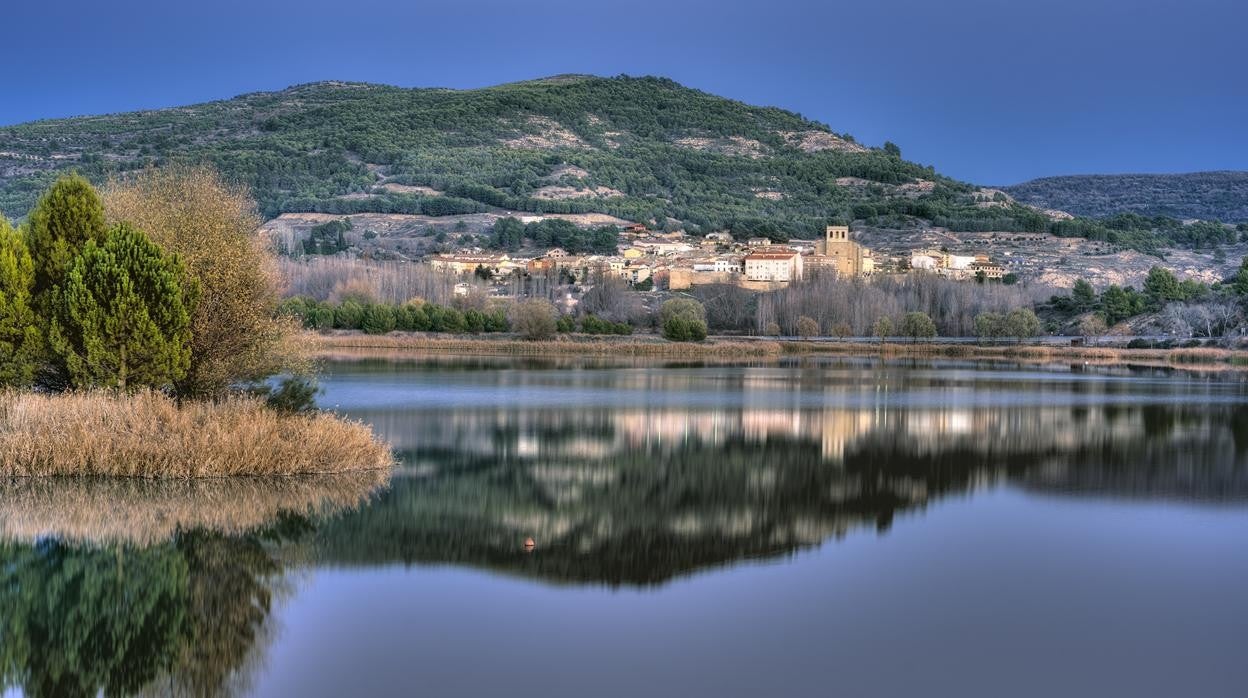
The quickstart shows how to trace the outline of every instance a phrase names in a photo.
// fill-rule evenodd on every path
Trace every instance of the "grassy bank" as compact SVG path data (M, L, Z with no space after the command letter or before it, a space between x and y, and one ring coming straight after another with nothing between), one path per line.
M811 342L788 341L779 343L784 354L814 354L881 355L893 357L990 359L1043 362L1068 360L1102 364L1129 364L1188 366L1196 365L1217 366L1225 368L1248 368L1248 351L1213 348L1135 349L1118 347L1031 345L1024 344L1004 345L990 345L921 343L907 344L860 342Z
M667 358L776 357L783 353L778 342L721 340L696 343L671 342L655 337L628 336L624 337L571 337L545 341L528 341L507 337L432 336L419 334L393 333L386 335L368 335L356 333L307 333L308 343L322 356L331 355L336 351L367 350L490 355L543 356L606 356Z
M191 402L179 405L161 393L147 392L127 396L100 392L53 395L9 392L0 394L0 476L114 476L160 478L181 478L247 475L286 475L338 473L386 468L392 463L390 449L365 426L328 414L296 415L279 413L252 399L235 398L217 402Z
M306 342L322 357L347 356L377 353L399 355L403 352L426 354L623 357L644 357L689 359L776 358L787 355L829 355L977 359L1043 362L1070 360L1109 365L1129 363L1143 365L1220 368L1248 368L1248 351L1210 348L1132 349L1117 347L1032 345L1024 344L992 345L925 343L828 342L712 339L697 343L670 342L654 336L601 337L565 336L555 340L534 342L499 336L430 335L401 333L375 336L349 332L315 333L306 334Z

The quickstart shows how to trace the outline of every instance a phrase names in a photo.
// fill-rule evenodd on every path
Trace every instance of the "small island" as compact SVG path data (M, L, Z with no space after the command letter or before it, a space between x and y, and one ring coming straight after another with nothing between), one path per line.
M211 169L175 165L111 181L99 192L82 176L68 174L54 183L18 230L0 216L0 476L115 476L161 478L318 474L387 469L392 463L391 451L367 426L316 410L311 367L294 324L278 312L280 288L272 251L257 231L259 218L247 191L228 185Z

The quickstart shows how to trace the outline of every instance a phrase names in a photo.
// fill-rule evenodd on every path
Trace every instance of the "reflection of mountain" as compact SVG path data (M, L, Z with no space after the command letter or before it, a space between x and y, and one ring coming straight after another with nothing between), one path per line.
M997 481L1013 481L1059 493L1095 488L1134 497L1165 496L1195 501L1248 499L1248 406L1167 405L938 409L826 410L467 410L443 414L416 412L369 416L385 436L402 445L407 472L371 507L336 518L320 528L315 536L319 561L335 564L366 564L397 561L478 565L553 581L651 585L705 567L786 554L860 527L886 528L897 514L920 509L928 502ZM527 535L536 538L537 550L527 555L520 546Z
M886 530L898 516L919 513L929 504L1001 483L1055 495L1161 497L1194 502L1248 502L1248 406L1234 402L1236 387L1206 385L1200 398L1184 398L1170 381L1084 383L1064 377L1025 391L980 386L995 379L985 371L970 390L963 378L883 373L875 384L845 375L838 385L805 376L792 385L771 367L755 371L583 372L561 379L560 372L438 379L430 383L459 402L452 407L353 410L399 447L404 464L385 491L369 498L378 481L337 477L313 481L270 479L183 483L24 480L0 482L0 689L18 687L30 695L245 693L274 635L272 615L297 567L420 563L471 566L558 584L661 585L677 577L751 560L780 558L856 531ZM490 405L497 393L489 380L540 403ZM585 398L598 390L618 401L606 408ZM537 546L526 554L522 541L531 535Z

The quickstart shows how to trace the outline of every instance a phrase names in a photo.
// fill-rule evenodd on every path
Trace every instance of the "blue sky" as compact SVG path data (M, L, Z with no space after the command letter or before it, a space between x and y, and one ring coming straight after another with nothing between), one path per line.
M0 125L42 118L178 105L323 79L359 80L410 86L474 87L561 73L664 75L691 86L752 103L786 107L874 145L893 139L908 157L966 181L1006 184L1044 175L1101 172L1171 172L1248 168L1248 0L885 0L831 1L634 0L630 2L547 0L461 0L438 2L391 0L222 0L203 2L8 0L0 13Z

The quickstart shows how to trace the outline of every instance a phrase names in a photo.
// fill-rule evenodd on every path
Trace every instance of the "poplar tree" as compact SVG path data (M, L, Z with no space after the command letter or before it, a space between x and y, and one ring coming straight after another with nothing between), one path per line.
M41 347L41 335L35 323L35 316L31 306L31 295L34 282L33 262L23 240L4 217L0 214L0 387L24 387L32 384Z
M112 387L124 390L140 387L167 389L186 374L191 358L190 316L196 297L195 283L189 280L178 258L166 255L141 232L123 223L110 230L102 244L89 240L70 269L57 296L48 339L54 353L64 361L70 384L76 387Z

